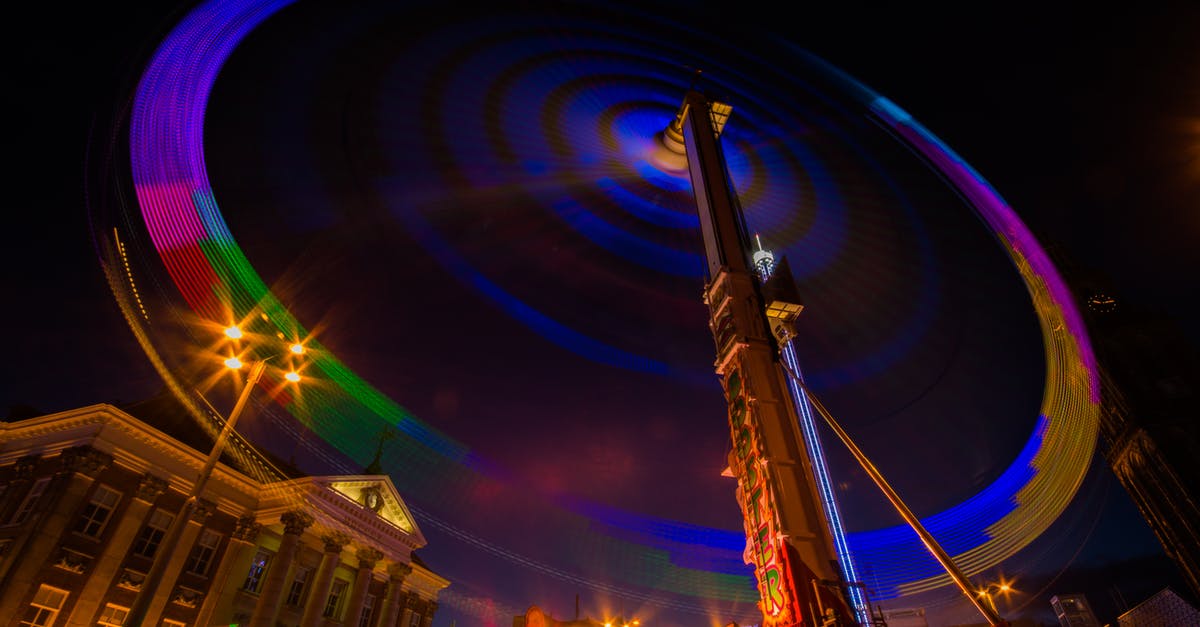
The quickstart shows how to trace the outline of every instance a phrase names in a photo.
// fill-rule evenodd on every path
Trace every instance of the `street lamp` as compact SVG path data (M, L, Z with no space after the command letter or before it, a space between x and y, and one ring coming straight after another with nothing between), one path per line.
M247 381L215 441L211 450L194 483L191 491L160 542L149 570L126 617L124 624L131 627L141 627L169 560L168 554L175 548L183 531L194 512L216 465L254 388L260 380L271 357L269 356L255 362L251 368ZM237 340L243 338L243 332L236 325L224 329L224 335L230 339ZM231 356L224 361L225 366L232 370L239 370L244 364L237 356ZM301 379L296 370L290 370L283 377L294 384ZM298 355L305 353L302 344L296 343L288 347L291 353Z
M978 596L986 601L990 606L993 611L998 613L995 598L991 592L995 591L1005 595L1014 590L1008 583L1003 581L999 583L990 583L986 585L978 590Z

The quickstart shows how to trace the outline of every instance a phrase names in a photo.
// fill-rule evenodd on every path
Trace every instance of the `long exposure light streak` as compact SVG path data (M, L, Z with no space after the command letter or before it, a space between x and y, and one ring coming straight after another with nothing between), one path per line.
M186 16L153 54L137 87L130 122L130 159L138 210L163 265L189 306L201 317L219 323L258 312L259 332L304 339L314 355L311 373L327 382L287 408L298 422L352 459L370 459L374 446L362 433L375 432L378 425L393 425L404 435L389 447L386 463L403 494L439 521L458 506L452 499L503 479L469 447L433 429L358 376L316 342L260 278L226 225L207 175L203 145L204 119L212 86L226 59L249 32L290 2L283 0L221 0L205 3ZM968 573L979 573L1022 549L1060 515L1082 481L1094 451L1099 407L1095 362L1081 319L1061 278L1038 243L990 185L937 138L892 103L845 78L844 85L880 125L921 156L955 188L991 228L1027 286L1042 330L1046 356L1046 386L1038 422L1023 451L995 482L962 503L923 521ZM572 502L565 506L572 515L607 512L583 525L592 532L572 539L613 548L608 566L642 574L634 584L705 598L748 599L752 593L744 570L735 570L736 559L713 558L706 570L683 566L696 554L731 554L741 532L705 528ZM850 534L844 543L859 565L870 564L870 581L879 599L925 591L949 583L908 529L897 527ZM677 273L686 273L687 257L674 250L654 251L650 241L588 216L582 204L552 205L555 215L617 254L669 260ZM745 205L792 185L788 176L774 176L758 155L740 154L741 145L729 151L736 184L755 188ZM623 171L645 174L640 182L600 174L604 195L624 204L647 188L671 187L670 179L639 161ZM612 91L614 98L663 103L661 119L632 127L663 127L677 86L646 80L647 95L628 88ZM604 61L609 76L616 72L661 76L673 71L660 65L665 51L656 48L653 54L625 56L622 62ZM655 208L641 213L662 228L687 228L692 220ZM835 214L830 238L811 242L828 259L845 232L841 216ZM660 364L615 350L611 363L635 363L646 371L670 372ZM605 91L596 89L562 110L602 104ZM820 157L804 152L795 158L811 173L821 169ZM732 74L721 86L737 93L763 86L755 81L742 86ZM607 46L636 49L639 40L624 37ZM528 170L548 172L529 155L519 155ZM836 75L826 64L797 51L811 65ZM580 561L554 572L584 571ZM822 200L815 212L829 211L830 200ZM594 344L578 341L579 350L594 350ZM535 151L535 141L513 150ZM563 343L575 342L574 336L563 331Z

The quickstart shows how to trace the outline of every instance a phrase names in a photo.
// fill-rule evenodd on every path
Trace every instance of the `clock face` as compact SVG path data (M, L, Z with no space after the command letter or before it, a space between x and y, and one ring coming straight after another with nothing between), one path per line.
M1115 299L1107 295L1098 293L1091 296L1087 302L1089 308L1096 312L1105 313L1115 310L1117 304Z

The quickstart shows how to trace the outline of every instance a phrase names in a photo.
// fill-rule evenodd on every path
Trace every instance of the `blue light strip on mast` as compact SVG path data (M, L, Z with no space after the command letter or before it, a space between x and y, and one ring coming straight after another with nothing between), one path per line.
M855 583L859 580L842 524L811 407L806 395L795 378L787 375L786 380L798 416L802 434L805 441L835 546L835 550L844 580ZM870 615L861 587L850 585L846 589L860 625L870 625ZM794 345L790 339L783 347L782 354L787 368L802 382L804 377L799 367ZM760 271L761 279L764 283L774 271L773 256L768 252L763 256L756 255L755 264Z

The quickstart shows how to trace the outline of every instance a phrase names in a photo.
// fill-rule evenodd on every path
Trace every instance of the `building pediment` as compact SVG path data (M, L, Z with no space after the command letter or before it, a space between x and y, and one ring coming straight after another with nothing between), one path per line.
M314 532L319 533L340 533L364 543L369 539L388 554L406 554L427 544L410 512L389 478L384 475L365 475L361 476L339 476L309 477L266 485L258 516L263 524L274 524L283 511L301 509L315 517Z
M366 509L375 513L386 521L410 534L419 534L411 514L388 477L381 476L341 477L334 478L327 484L328 488L354 501Z

